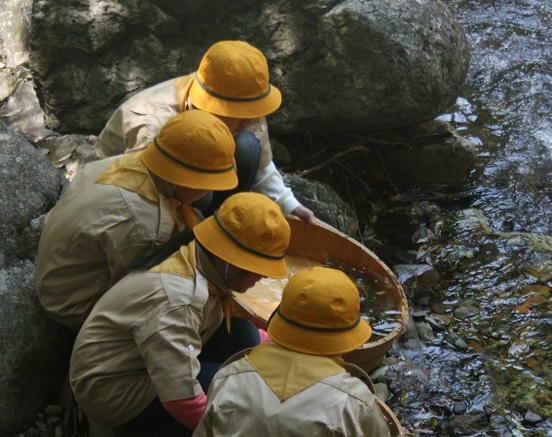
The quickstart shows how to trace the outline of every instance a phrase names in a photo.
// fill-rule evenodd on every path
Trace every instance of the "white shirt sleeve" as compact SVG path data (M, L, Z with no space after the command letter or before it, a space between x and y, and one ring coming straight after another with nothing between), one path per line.
M272 161L263 169L259 169L256 174L251 190L265 195L272 199L281 207L284 214L291 214L297 207L301 205L299 201L295 198L291 189L284 184L282 177Z

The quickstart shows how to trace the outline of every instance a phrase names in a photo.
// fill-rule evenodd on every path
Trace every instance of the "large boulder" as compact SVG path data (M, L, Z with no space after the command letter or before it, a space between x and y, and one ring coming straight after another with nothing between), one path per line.
M64 328L52 321L41 308L37 299L34 286L35 264L28 260L16 262L8 267L0 267L0 391L2 395L0 406L0 430L3 436L11 435L34 423L38 414L44 411L45 407L54 400L68 367L71 339L70 333Z
M34 422L38 413L42 412L57 392L67 367L72 338L71 334L48 317L39 304L35 290L35 257L44 215L55 203L63 186L62 177L50 162L20 134L13 131L0 123L0 229L1 246L0 251L0 391L2 398L0 405L0 432L4 435L9 435Z
M0 180L2 188L0 192L0 234L2 242L0 249L0 266L8 265L17 260L24 259L34 259L38 245L38 241L32 242L22 237L25 230L31 225L31 221L47 211L54 206L62 188L62 176L48 160L41 151L34 147L20 134L0 123Z
M46 112L49 126L60 131L98 133L116 106L131 94L159 81L195 70L205 50L214 42L224 39L240 39L248 41L262 50L269 60L272 80L283 92L283 106L271 119L271 133L289 133L306 130L320 131L345 130L374 131L418 124L432 119L446 110L454 103L466 76L470 55L465 34L446 5L438 0L305 0L298 2L237 0L232 2L179 0L109 1L83 0L36 0L33 5L31 47L31 63L39 97Z

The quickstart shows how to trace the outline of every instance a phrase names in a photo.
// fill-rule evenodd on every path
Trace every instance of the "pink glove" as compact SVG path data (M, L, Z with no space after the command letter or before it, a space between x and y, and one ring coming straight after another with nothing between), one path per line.
M268 333L264 330L260 328L258 328L259 333L261 338L261 344L264 343L266 343L272 341L272 340Z

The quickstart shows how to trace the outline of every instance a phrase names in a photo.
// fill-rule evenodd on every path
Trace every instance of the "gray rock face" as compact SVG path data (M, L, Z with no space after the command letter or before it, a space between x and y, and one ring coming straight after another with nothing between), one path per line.
M0 266L9 264L16 260L25 258L27 251L22 253L23 248L28 247L29 241L22 242L21 234L31 221L53 207L60 191L62 176L43 155L22 136L0 123L0 183L2 187L0 191L0 234L3 242L0 251ZM35 252L39 241L35 241Z
M2 398L0 405L0 433L7 435L20 431L23 426L32 423L57 391L67 366L71 343L69 332L49 319L38 303L35 291L35 269L34 260L41 231L43 214L54 205L61 186L61 175L44 156L20 135L0 124L0 229L0 238L2 242L0 249L0 391Z
M34 2L31 42L31 62L40 100L46 111L50 127L63 131L98 133L113 110L130 94L165 79L194 71L206 49L214 42L224 39L243 39L261 49L269 60L272 82L282 90L284 99L281 109L271 117L271 132L290 133L305 130L350 130L373 131L413 125L427 121L442 113L454 102L465 79L470 57L467 39L446 5L437 0L347 0L307 0L298 2L237 0L232 2L165 0L100 2L89 0L70 0L60 3L53 0L38 0Z
M9 267L0 269L0 390L2 397L0 404L0 429L3 435L10 435L19 431L25 426L34 422L37 416L52 399L59 389L63 377L68 365L70 349L70 337L69 332L49 319L38 303L34 287L35 267L31 261L19 261Z

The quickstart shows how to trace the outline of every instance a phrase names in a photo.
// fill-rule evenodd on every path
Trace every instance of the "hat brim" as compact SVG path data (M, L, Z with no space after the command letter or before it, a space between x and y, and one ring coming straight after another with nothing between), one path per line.
M193 232L198 242L206 249L218 257L231 264L244 270L256 273L264 277L268 277L280 279L287 278L289 274L285 260L285 258L279 259L272 259L256 254L238 246L219 226L212 215L194 227Z
M143 152L141 158L145 166L154 174L164 180L172 184L188 188L202 190L213 190L218 191L234 189L238 184L238 179L236 170L236 166L228 171L220 172L199 171L178 164L159 152L152 143Z
M201 87L194 79L189 91L189 95L193 106L197 108L215 115L234 118L250 119L262 117L266 116L274 112L280 107L282 99L280 91L275 87L271 85L270 92L264 97L258 100L242 101L229 100L218 98L210 94Z
M323 332L305 329L291 324L283 319L276 311L269 322L267 331L273 341L282 346L295 351L306 354L327 356L332 355L340 355L354 350L361 346L368 341L372 334L372 330L369 324L363 319L353 328L347 331L329 332L327 331Z

